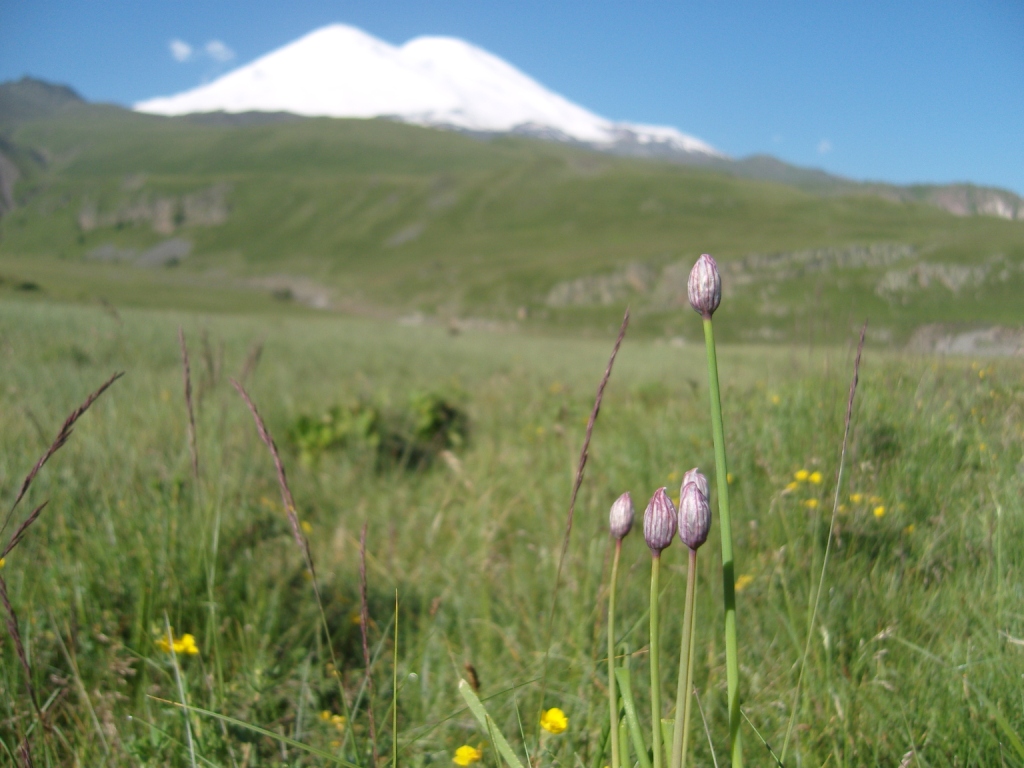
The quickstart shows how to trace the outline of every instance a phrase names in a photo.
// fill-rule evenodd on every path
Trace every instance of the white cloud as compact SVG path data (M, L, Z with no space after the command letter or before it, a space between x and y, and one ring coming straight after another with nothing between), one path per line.
M235 58L235 52L221 41L215 39L208 42L205 47L206 54L215 61L220 62L225 62Z
M824 155L830 153L833 149L831 142L827 139L823 139L818 142L817 149L818 154Z
M193 54L193 49L189 44L179 39L175 38L169 42L169 47L172 57L179 62L185 62L192 58Z

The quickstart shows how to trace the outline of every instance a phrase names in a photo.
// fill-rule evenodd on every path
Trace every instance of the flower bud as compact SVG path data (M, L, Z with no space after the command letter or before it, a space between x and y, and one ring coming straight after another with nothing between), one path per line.
M701 492L706 498L710 499L709 484L707 477L702 474L697 467L685 472L681 485L681 491L688 484L692 482L696 483Z
M644 518L644 536L647 544L654 556L660 555L661 551L669 546L676 531L677 519L677 512L664 487L654 494L645 511Z
M609 516L610 531L613 538L621 540L630 532L635 516L634 508L630 494L626 491L612 504Z
M721 279L716 262L709 254L702 254L690 272L688 283L688 296L691 306L706 319L710 319L711 315L719 306L721 299Z
M698 549L706 540L709 532L711 520L711 511L707 496L702 492L699 481L685 483L682 490L678 516L678 529L681 540L692 550ZM704 482L706 488L706 478Z

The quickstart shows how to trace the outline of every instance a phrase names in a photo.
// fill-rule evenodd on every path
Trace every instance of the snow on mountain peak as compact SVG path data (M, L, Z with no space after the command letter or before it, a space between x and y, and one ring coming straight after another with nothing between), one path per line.
M350 25L333 24L314 31L203 86L173 96L150 99L133 105L138 112L173 115L205 112L285 111L308 116L361 117L385 116L417 124L491 132L523 132L578 141L607 148L623 144L642 147L657 146L681 152L720 155L712 147L673 128L611 122L549 90L497 56L458 38L426 36L416 38L397 48Z

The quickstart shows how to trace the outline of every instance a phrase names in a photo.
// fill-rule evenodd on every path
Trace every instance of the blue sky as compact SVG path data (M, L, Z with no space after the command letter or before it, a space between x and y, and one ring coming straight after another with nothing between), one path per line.
M704 2L501 0L371 0L265 3L220 0L160 2L110 0L0 0L0 81L30 75L69 84L89 99L124 103L185 90L330 22L350 23L396 45L420 34L455 35L490 50L556 91L598 113L614 119L673 125L736 157L760 152L855 178L907 183L964 181L999 186L1024 194L1024 2L1020 0L928 1ZM172 56L171 41L188 43L192 53L182 61Z

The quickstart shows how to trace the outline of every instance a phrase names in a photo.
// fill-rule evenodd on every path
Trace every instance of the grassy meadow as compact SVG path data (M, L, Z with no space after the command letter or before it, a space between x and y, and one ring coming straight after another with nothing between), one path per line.
M0 393L0 487L9 501L68 413L115 370L127 372L80 419L69 441L40 472L3 538L45 499L50 502L2 567L46 727L34 709L11 637L0 640L0 763L12 764L27 739L36 766L326 765L330 760L280 740L285 737L363 767L392 755L407 766L450 765L456 747L489 742L457 693L457 682L475 669L481 696L513 745L525 743L541 765L604 767L607 714L604 622L610 561L608 506L628 489L639 508L663 484L676 499L682 472L697 464L715 481L703 346L627 334L597 421L560 583L555 583L571 488L587 419L615 333L549 335L402 326L389 320L262 310L242 302L232 314L60 304L12 292L0 304L0 346L5 374ZM914 358L866 346L827 573L799 692L796 687L829 528L855 337L808 326L801 338L843 337L832 345L724 346L719 350L732 490L745 745L748 765L775 765L761 738L779 755L793 716L786 766L1024 766L1024 593L1024 367L1019 360ZM398 410L422 392L442 397L469 415L468 440L416 470L381 462L370 445L352 444L304 461L286 436L298 419L354 402ZM692 738L697 765L727 762L726 688L717 522L699 562L696 682L710 735L696 718ZM617 627L629 650L641 718L648 723L646 609L650 558L637 525L624 544ZM324 615L284 513L270 457L229 378L241 376L278 442L316 568ZM674 692L686 566L678 540L663 554L662 689ZM193 478L178 337L183 327L190 351L199 477ZM360 534L365 524L370 688L365 690L359 595ZM570 719L566 732L537 739L539 709L558 706ZM166 627L196 644L167 653ZM699 336L699 318L686 308L674 321ZM176 707L182 701L223 718ZM483 763L498 765L489 745Z

